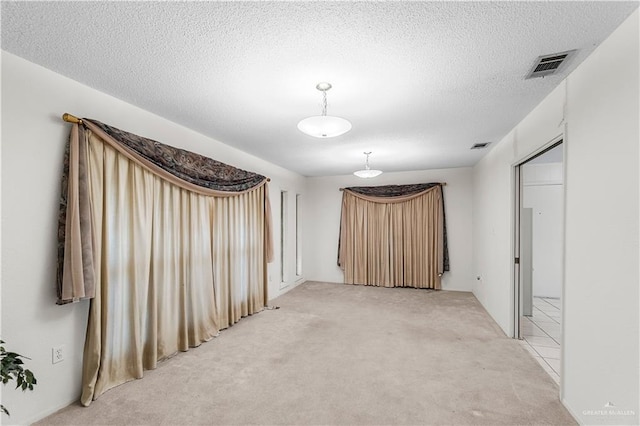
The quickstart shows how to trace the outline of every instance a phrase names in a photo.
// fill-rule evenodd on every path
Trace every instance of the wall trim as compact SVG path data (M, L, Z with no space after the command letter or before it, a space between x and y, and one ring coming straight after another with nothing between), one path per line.
M560 142L564 142L565 130L567 129L563 129L563 131L538 148L532 152L523 156L511 163L512 168L521 165L526 162L537 156L550 148L554 145Z

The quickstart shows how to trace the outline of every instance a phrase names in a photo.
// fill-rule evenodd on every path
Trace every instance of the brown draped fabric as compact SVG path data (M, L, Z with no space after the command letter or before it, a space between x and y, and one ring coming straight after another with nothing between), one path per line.
M65 175L61 205L58 296L60 304L91 298L84 357L82 403L88 405L106 390L130 380L142 377L145 369L155 368L158 361L208 340L243 317L262 310L267 300L266 264L272 257L271 221L266 178L181 150L130 134L83 118L83 123L73 125L65 162ZM192 170L191 177L183 179Z
M344 283L391 287L408 287L440 289L441 283L441 276L448 267L448 256L445 243L445 225L442 186L438 184L418 184L418 185L359 188L345 188L343 194L338 259L338 264L344 272Z

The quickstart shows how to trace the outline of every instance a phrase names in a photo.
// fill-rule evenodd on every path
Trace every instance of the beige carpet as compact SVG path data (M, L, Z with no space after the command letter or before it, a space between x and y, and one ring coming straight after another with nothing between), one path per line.
M406 289L393 289L308 282L272 302L282 309L266 311L244 319L212 341L169 359L142 379L127 383L104 394L88 408L73 404L37 424L181 424L278 424L301 425L488 424L576 424L558 400L558 388L538 364L517 342L506 337L471 293Z

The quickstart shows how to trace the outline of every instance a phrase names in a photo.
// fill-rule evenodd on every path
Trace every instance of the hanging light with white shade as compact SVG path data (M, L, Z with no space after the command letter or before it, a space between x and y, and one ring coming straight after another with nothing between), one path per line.
M369 155L373 152L364 152L365 156L366 154L365 168L354 172L354 175L361 178L372 178L377 176L383 173L381 170L371 169L369 165Z
M350 122L344 118L327 115L327 91L331 89L332 85L330 83L322 82L317 84L316 89L323 93L323 98L322 111L321 115L313 116L304 119L299 122L297 126L300 131L310 136L320 138L329 138L339 136L351 130L352 126Z

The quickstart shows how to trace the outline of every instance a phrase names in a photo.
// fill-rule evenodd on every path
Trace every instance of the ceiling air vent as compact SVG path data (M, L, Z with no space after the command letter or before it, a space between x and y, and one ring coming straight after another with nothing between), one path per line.
M487 147L490 143L491 142L487 142L483 143L478 143L474 144L471 148L472 150L475 149L483 149Z
M539 56L534 63L530 71L524 79L543 77L557 73L565 68L570 58L572 58L577 50L572 50L548 55Z

